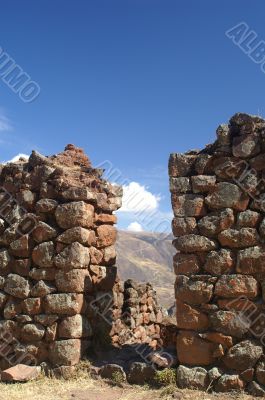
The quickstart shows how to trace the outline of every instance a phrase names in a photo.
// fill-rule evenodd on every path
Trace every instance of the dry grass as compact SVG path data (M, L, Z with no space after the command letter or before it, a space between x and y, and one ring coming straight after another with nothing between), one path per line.
M59 400L70 399L71 392L81 387L88 390L93 387L93 381L89 379L77 379L68 381L55 379L42 378L38 380L22 384L8 384L0 383L0 399L25 400L48 400L46 399Z
M82 376L74 378L70 380L61 380L42 377L38 380L22 384L8 384L0 383L0 400L4 400L8 399L15 400L103 400L170 400L232 400L253 400L256 398L242 394L212 394L189 390L181 390L170 386L170 390L163 388L159 390L154 390L147 387L130 386L128 385L122 388L109 386L107 383L101 380L92 380L88 375L82 374Z

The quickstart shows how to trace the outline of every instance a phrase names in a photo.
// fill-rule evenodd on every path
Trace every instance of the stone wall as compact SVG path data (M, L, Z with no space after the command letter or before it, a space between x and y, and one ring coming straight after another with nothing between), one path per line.
M163 317L162 309L157 303L156 294L150 283L140 284L132 280L122 283L117 275L115 246L116 236L116 217L113 213L121 206L122 189L116 185L112 185L102 178L103 170L92 168L89 160L82 150L72 145L68 145L63 152L51 157L45 157L33 151L28 161L23 159L0 166L0 371L19 363L43 364L49 369L77 364L84 355L113 346L120 347L124 345L145 344L152 349L162 348L163 342L162 337L168 330L162 325Z
M163 341L161 337L161 325L164 319L162 308L158 305L156 293L150 283L138 283L130 279L130 280L125 281L124 285L121 284L116 286L115 290L120 296L120 302L117 302L113 311L113 320L112 329L110 333L112 338L112 344L120 346L127 344L144 343L154 349L163 347Z
M38 364L46 362L53 367L63 365L74 365L79 361L83 353L91 346L93 339L97 335L96 326L91 315L91 304L99 293L111 293L118 283L115 260L116 218L113 212L121 206L122 189L112 185L101 178L103 171L92 168L90 162L81 149L68 145L62 153L49 157L33 152L28 161L22 159L17 162L1 166L0 183L0 287L1 336L0 369L19 363L25 363L30 358Z
M176 276L175 293L177 308L177 353L180 364L178 371L178 382L180 387L191 386L207 389L209 385L217 391L247 388L252 394L265 394L265 360L264 356L265 332L265 201L265 121L259 117L242 114L235 114L227 125L222 125L217 128L217 141L201 151L190 151L184 154L171 154L169 162L170 187L174 217L172 224L173 233L176 238L173 243L178 252L173 259Z

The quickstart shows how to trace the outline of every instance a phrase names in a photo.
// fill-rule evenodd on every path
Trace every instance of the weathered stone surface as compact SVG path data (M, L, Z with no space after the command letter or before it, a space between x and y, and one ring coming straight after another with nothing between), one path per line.
M50 342L54 342L56 340L57 334L57 330L58 326L57 322L53 323L53 324L46 327L45 339L44 340L49 343Z
M70 338L80 338L91 337L92 335L92 328L90 323L86 317L79 314L76 315L64 318L60 323L58 328L58 332L59 338L67 339Z
M0 276L0 289L3 289L4 287L5 281L5 277L4 276Z
M92 203L96 201L96 195L94 191L87 187L71 187L61 193L61 197L65 200L72 201L77 201L81 200L85 201L92 202Z
M191 217L202 216L206 215L206 209L204 203L204 197L201 195L190 194L180 195L173 194L171 195L172 205L175 217Z
M86 228L89 228L93 226L94 211L94 207L90 204L88 204L82 201L74 202L59 205L56 209L55 214L56 220L59 226L64 229L67 229L79 226Z
M42 268L34 268L30 270L29 275L32 279L37 280L41 280L52 281L55 279L55 275L56 271L54 268L46 268L48 269Z
M257 136L251 135L241 135L243 136L238 136L233 138L233 154L235 157L244 158L242 159L256 156L259 152L260 150L260 146L259 141Z
M98 193L97 196L97 204L99 208L100 208L102 212L113 212L121 208L122 204L122 197L118 196L119 197L108 197L108 198L107 202L103 197L103 200L100 199L99 196L102 196L102 193Z
M10 267L11 258L7 250L2 249L1 251L0 249L0 271L1 275L6 275L9 273L11 268Z
M37 213L49 213L54 212L57 206L58 206L58 202L56 200L52 199L45 198L40 200L36 203L36 209Z
M102 378L107 379L113 380L113 378L117 373L121 380L122 381L126 382L126 375L123 369L120 365L114 364L107 364L100 368L99 373L99 374Z
M89 246L94 245L96 241L95 231L93 230L86 229L81 227L75 227L67 230L57 237L57 241L60 242L67 244L70 244L74 242L78 242L84 245Z
M3 315L5 319L12 319L22 312L22 301L15 298L10 298L5 302L5 306L3 311Z
M89 249L78 242L74 242L68 246L59 254L55 257L54 262L57 268L68 269L76 268L78 269L83 268L87 268L90 262L90 254Z
M218 251L213 251L209 252L206 258L205 264L203 265L203 269L212 275L216 275L217 276L231 273L232 270L235 265L235 258L230 250L224 249L222 249Z
M63 152L61 152L53 156L48 157L50 158L48 159L52 161L52 164L63 166L70 167L74 170L77 166L82 167L91 168L91 163L88 157L84 152L83 149L78 147L73 144L67 144Z
M257 382L253 381L254 382L250 382L250 384L248 386L248 393L253 396L258 397L265 397L265 388L258 384Z
M214 172L212 168L212 161L213 157L212 156L208 154L204 154L200 153L201 154L197 154L194 167L197 174L200 175L212 173Z
M53 228L47 224L43 222L39 222L38 224L32 233L33 239L38 243L47 242L56 237L57 233L57 231Z
M232 157L223 156L217 158L213 157L213 160L212 160L214 172L218 178L225 179L239 179L246 167L246 162L245 160L241 160L234 157Z
M211 342L215 343L220 344L225 348L229 348L233 346L233 340L231 336L227 336L221 333L215 332L209 332L205 333L200 333L199 336L203 339L205 339Z
M110 225L100 225L97 229L97 246L100 248L109 246L113 245L116 241L117 237L117 233L116 228Z
M231 275L224 275L220 277L215 286L215 290L214 292L215 296L227 298L238 298L243 296L252 299L256 298L259 292L259 286L257 280L251 276L247 276L238 274Z
M48 315L44 314L34 315L34 320L38 323L44 326L48 326L52 325L57 321L59 317L57 315L49 314Z
M202 331L206 330L209 326L209 320L207 315L189 305L182 302L177 299L176 302L176 317L177 327L180 329L185 329L198 331Z
M251 158L248 162L251 168L252 168L256 171L259 171L264 170L265 160L265 154L263 153L264 154L260 154L255 157Z
M263 354L263 350L262 346L258 345L255 342L248 340L241 342L230 348L223 360L225 364L229 369L233 369L239 371L243 371L250 368L254 367L254 366Z
M92 246L90 249L91 263L91 264L96 265L102 264L101 263L103 259L103 249L102 251L98 249L97 248Z
M70 339L64 340L56 341L50 344L49 351L49 358L52 365L65 365L67 366L76 365L80 360L82 352L81 345L81 340L77 339Z
M219 211L213 212L211 213L199 220L198 225L199 230L201 234L209 237L213 237L217 235L224 230L229 228L233 225L234 221L234 217L233 210L228 208L227 209Z
M220 370L216 367L214 367L208 371L208 375L210 382L211 383L215 381L220 378L222 374Z
M220 310L211 314L209 317L212 329L218 332L220 332L226 335L233 336L237 338L241 338L249 331L251 323L249 321L245 316L238 313L234 311L224 311Z
M170 155L169 164L169 175L173 177L181 177L188 176L192 173L195 161L196 161L196 156L194 155L188 155L177 153L173 153Z
M75 366L59 366L61 367L53 368L51 372L51 376L57 379L61 379L68 380L74 377L76 368Z
M192 190L191 189L190 179L186 177L171 177L170 180L170 190L173 194L174 192L179 193L186 193Z
M239 112L233 115L229 122L230 124L230 128L232 133L237 136L238 135L251 134L255 132L255 128L259 126L264 120L260 117Z
M237 228L239 229L244 227L255 228L257 227L257 225L261 218L261 215L257 212L251 210L248 210L238 213L237 218Z
M250 206L250 208L257 211L261 213L264 213L265 209L265 193L259 193L259 190L258 192L259 187L257 187L257 191L256 195L254 192L254 198L251 203Z
M182 389L186 388L193 389L198 389L202 390L207 388L209 384L209 380L207 371L203 368L198 367L190 368L180 365L177 369L177 386Z
M256 378L259 384L265 385L265 363L264 361L260 361L257 365L256 370Z
M212 190L215 186L216 182L216 178L214 175L210 176L204 175L196 175L198 176L193 176L191 177L192 189L194 193L206 193Z
M13 259L11 264L10 264L12 272L19 275L26 277L29 276L31 264L31 260L29 259Z
M198 233L197 228L197 223L195 218L193 217L189 217L183 218L185 217L175 217L172 221L172 225L173 235L176 237L185 235L190 234L194 234Z
M114 245L106 247L103 250L103 264L106 265L111 265L115 264L116 260L116 250Z
M38 266L42 268L48 268L53 266L53 259L55 254L54 245L52 241L48 241L50 242L45 242L41 243L34 248L32 254L32 258L34 263Z
M21 329L21 338L22 342L28 343L37 342L43 339L45 332L45 330L43 326L39 324L25 324Z
M8 337L10 341L10 335L15 338L19 337L18 336L19 331L18 327L18 323L14 321L8 320L0 320L0 331L2 335L5 335L7 332L9 336Z
M254 368L250 368L246 370L244 370L244 371L239 374L241 375L239 375L241 379L245 382L249 382L253 381L254 377L254 372L255 372Z
M214 361L222 356L222 350L218 344L209 342L204 340L197 336L194 332L186 331L187 332L181 331L177 337L177 354L180 364L193 365L197 366L200 365L206 366L207 365L211 365Z
M229 127L230 126L226 124L223 124L219 125L216 131L217 138L218 142L219 145L223 146L227 145L228 147L231 143L231 133Z
M215 385L215 390L218 392L223 392L238 391L242 391L242 390L244 387L245 386L243 381L240 379L239 375L231 375L225 374L221 376L221 377L218 381L216 387Z
M152 363L154 367L165 368L170 368L175 366L179 363L178 362L175 352L168 349L165 352L161 351L155 351L150 354L150 356L148 356L148 360Z
M132 362L130 366L128 375L127 376L128 382L131 384L135 384L142 385L148 383L152 383L154 380L155 374L155 370L151 365L141 362Z
M89 272L85 269L72 269L74 270L67 271L61 270L57 271L55 277L55 281L57 289L61 292L71 293L83 293L81 292L91 293L93 287L91 278Z
M44 309L46 313L56 314L63 315L73 315L78 314L81 312L84 302L83 295L74 293L62 293L58 294L53 294L47 295L44 299Z
M31 289L31 295L34 297L43 297L49 294L55 293L57 291L56 287L47 282L41 280L35 284Z
M208 303L211 299L213 295L213 285L207 282L200 281L198 275L198 280L192 280L184 276L179 275L176 278L175 288L176 298L185 303L192 305L198 305Z
M41 299L39 298L28 298L24 300L22 304L22 308L26 315L27 314L32 315L39 314L41 311Z
M33 322L33 317L28 315L18 314L20 315L16 315L15 320L16 318L16 322L20 323L18 324L23 324L31 322Z
M174 242L174 246L175 246L177 250L187 253L199 252L215 250L217 247L217 243L212 240L204 236L203 236L191 234L189 235L185 235L176 239Z
M206 204L211 208L214 209L227 208L231 208L240 211L244 211L247 207L249 201L249 197L236 185L228 182L221 182L216 185L215 191L207 196L205 200Z
M241 228L240 230L232 229L223 230L218 236L218 239L222 246L232 248L242 248L256 245L259 243L259 239L258 234L255 228Z
M264 218L261 223L259 227L259 232L263 240L265 239L265 218Z
M5 221L4 220L0 218L0 233L1 235L4 231L5 229Z
M197 273L200 269L200 264L197 255L193 254L185 254L177 253L174 257L174 270L176 275L192 275Z
M0 310L2 310L5 305L6 302L8 297L4 292L0 291Z
M107 267L103 266L91 265L90 267L90 271L92 274L92 280L94 284L94 288L96 288L103 291L108 291L112 290L117 278L117 267L115 266L109 266Z
M218 307L221 309L231 311L252 311L257 308L255 304L254 303L243 296L235 299L217 299Z
M112 225L117 223L117 216L112 214L109 214L102 213L98 214L95 214L95 218L94 219L95 223L104 224L112 224Z
M16 257L25 258L29 257L30 253L30 247L29 236L27 235L23 235L18 239L10 243L10 251L12 255Z
M250 247L246 249L242 250L239 251L237 257L237 264L236 269L238 273L245 274L253 274L260 273L265 271L265 253L263 249L259 246L253 246L255 247Z
M41 368L36 366L31 366L23 364L17 364L17 365L7 369L1 373L1 380L4 382L25 382L33 380L39 377L41 373Z
M23 299L27 298L30 292L30 288L29 281L26 279L18 275L14 274L9 274L6 279L4 288L5 292L13 296L18 298Z

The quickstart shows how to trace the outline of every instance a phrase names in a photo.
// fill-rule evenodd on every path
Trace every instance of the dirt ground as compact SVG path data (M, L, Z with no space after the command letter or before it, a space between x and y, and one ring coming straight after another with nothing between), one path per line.
M172 399L179 400L253 400L256 398L242 394L230 394L224 395L220 394L216 395L196 391L175 389L175 391L165 389L155 390L145 387L132 386L114 387L101 380L93 380L89 377L70 380L60 380L44 378L39 380L22 384L8 384L0 383L0 400L4 400L8 399L13 400L79 400L168 400Z

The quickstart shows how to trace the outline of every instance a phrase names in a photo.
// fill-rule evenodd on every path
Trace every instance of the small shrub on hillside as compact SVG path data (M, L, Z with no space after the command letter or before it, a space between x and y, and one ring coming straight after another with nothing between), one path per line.
M121 372L117 371L112 374L112 382L118 385L120 385L124 383L125 381L124 375Z
M82 360L76 365L76 366L71 378L75 379L78 378L85 378L89 376L90 375L90 371L91 365L90 361L86 359Z
M167 368L165 369L160 371L156 371L155 378L155 383L160 386L165 386L176 385L176 370L171 368Z

